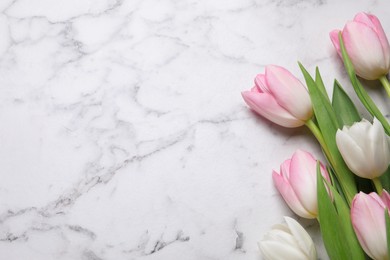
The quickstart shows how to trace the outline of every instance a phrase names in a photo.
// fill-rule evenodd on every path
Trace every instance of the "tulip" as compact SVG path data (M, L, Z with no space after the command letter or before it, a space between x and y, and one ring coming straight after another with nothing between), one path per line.
M347 23L342 31L342 38L349 56L355 68L356 72L359 76L368 80L373 80L378 79L387 74L390 68L390 50L389 43L380 22L376 16L364 13L360 13L355 16L354 20ZM338 35L341 30L335 30L330 33L330 37L339 55L341 55L340 45Z
M273 171L273 180L275 185L290 208L299 216L310 219L318 217L317 190L317 162L311 154L304 151L298 150L293 154L292 158L283 162L280 168L280 173ZM328 173L325 167L320 163L320 168L322 176L327 180L330 181Z
M344 126L342 130L338 130L336 134L336 140L337 146L344 160L351 171L362 178L373 179L382 175L387 169L390 162L390 148L389 137L385 134L384 129L380 122L375 117L373 123L373 124L364 119L360 122L355 123L350 127Z
M361 192L354 197L351 208L351 216L352 224L358 239L363 249L371 258L379 260L380 259L389 259L387 248L385 213L385 208L390 208L390 197L387 191L383 190L381 198L375 193L366 194Z
M242 97L249 106L249 107L262 116L275 123L285 127L296 127L304 125L306 121L312 118L313 112L311 101L306 87L294 76L288 71L281 67L273 65L268 65L265 69L265 74L260 74L255 77L255 86L249 91L242 92Z
M284 217L287 224L283 224L275 225L272 230L265 234L263 240L259 242L259 248L263 255L266 260L283 260L287 259L294 260L313 260L317 259L317 256L314 244L311 238L302 226L298 222L293 219L288 217Z

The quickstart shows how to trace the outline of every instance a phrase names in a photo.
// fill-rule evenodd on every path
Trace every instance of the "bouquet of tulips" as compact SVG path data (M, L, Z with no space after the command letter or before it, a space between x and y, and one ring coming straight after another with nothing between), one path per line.
M390 199L389 191L390 185L390 127L388 121L366 91L360 79L379 80L390 97L390 85L387 77L390 67L390 50L389 43L379 20L374 15L360 13L355 16L354 20L347 23L342 31L336 29L330 33L331 40L344 64L356 95L373 118L362 118L355 105L339 83L335 79L331 100L328 95L317 67L313 78L301 64L299 64L305 80L306 86L284 68L272 65L266 66L265 73L256 76L255 85L251 90L242 92L243 98L252 110L271 121L288 128L304 126L308 127L319 143L326 159L326 163L319 162L309 152L297 150L292 157L281 164L280 171L273 171L272 176L275 185L289 207L300 217L318 220L326 251L331 259L390 259L390 219L389 215ZM301 225L294 219L285 216L286 224L276 225L259 243L259 247L265 259L317 259L315 247L311 238Z

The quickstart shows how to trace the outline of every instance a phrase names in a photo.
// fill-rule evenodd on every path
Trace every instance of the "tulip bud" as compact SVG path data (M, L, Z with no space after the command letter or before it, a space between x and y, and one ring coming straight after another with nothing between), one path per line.
M342 32L342 37L345 47L357 74L361 77L370 80L378 79L388 73L390 68L390 50L389 43L380 22L376 16L364 13L360 13L355 16L354 20L347 23ZM335 30L330 33L330 37L339 55L341 56L340 45L338 35L340 31L339 30Z
M336 134L336 140L337 146L344 160L351 171L363 178L373 179L382 175L388 168L390 161L390 148L389 137L385 134L384 129L380 122L375 117L373 123L373 124L364 119L361 122L355 123L350 127L344 126L342 130L338 130Z
M285 161L280 168L280 173L274 171L272 176L275 185L290 208L299 216L310 219L316 218L318 214L317 193L317 162L311 154L305 151L297 150L293 155L291 159ZM320 163L320 170L325 179L330 180L328 173L324 166Z
M316 251L312 239L302 226L298 222L293 219L288 217L284 217L287 224L283 224L275 225L272 230L265 234L263 240L259 242L259 248L263 255L266 260L278 260L282 259L297 260L313 260L317 259Z
M360 244L365 252L372 258L377 260L382 259L389 259L387 248L385 213L385 208L390 208L390 196L384 189L382 193L382 198L375 193L366 194L361 192L354 197L351 208L351 216L352 224Z
M313 111L310 97L306 88L302 83L287 70L281 67L273 65L268 65L265 70L265 74L259 74L255 79L255 86L249 91L242 92L242 97L251 109L271 121L282 126L289 127L296 127L304 125L307 120L312 119Z

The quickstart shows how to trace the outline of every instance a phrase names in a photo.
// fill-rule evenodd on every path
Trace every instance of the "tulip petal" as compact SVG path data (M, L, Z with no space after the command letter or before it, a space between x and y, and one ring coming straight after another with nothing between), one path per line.
M272 226L272 230L278 230L283 231L287 233L290 233L288 226L285 224L276 224Z
M272 241L277 241L281 243L282 244L288 244L298 248L298 244L296 240L292 235L290 231L286 225L282 225L281 224L273 226L272 230L264 235L263 240Z
M338 130L336 133L336 140L337 146L343 158L349 169L359 176L364 178L368 178L372 175L369 168L367 165L365 152L359 147L355 141L349 134L344 131Z
M367 195L373 200L375 200L375 201L380 207L384 209L386 206L382 199L377 193L373 192L372 192Z
M386 75L389 69L385 60L381 43L375 31L369 27L357 22L348 22L345 26L342 35L348 53L358 75L366 79L372 80L377 79L381 76Z
M273 172L272 177L275 185L278 190L290 208L292 210L298 215L302 217L310 219L315 218L315 215L313 215L304 208L295 193L288 181L282 176L278 173L274 171Z
M258 87L256 85L251 88L250 92L258 93L262 93L262 90Z
M376 16L370 15L369 16L376 29L377 34L382 46L382 50L384 54L385 63L387 60L387 67L390 68L390 47L389 42L384 31L382 26L379 20Z
M258 244L260 250L265 259L270 260L298 259L301 260L316 260L316 254L314 244L310 237L304 229L293 219L286 217L285 218L287 224L282 224L274 225L271 231L265 234L262 240Z
M303 120L301 121L306 121L311 118L313 113L312 108L310 97L306 88L300 81L287 70L279 66L272 65L268 65L265 70L265 77L267 85L270 90L280 106L284 108L292 114L297 118Z
M381 200L377 194L372 194L368 195L361 192L356 195L352 202L351 211L351 218L354 230L363 249L371 258L378 259L384 259L387 254L386 229L384 215L384 207L376 200ZM374 198L376 196L379 198Z
M288 180L290 176L289 172L290 170L291 159L288 159L286 160L281 164L280 169L280 174L283 176L285 180Z
M373 124L368 133L368 137L369 143L367 146L366 154L369 156L368 161L370 161L372 165L372 169L373 173L372 174L379 177L383 173L387 170L390 162L390 155L389 138L386 134L382 125L375 117L373 123Z
M303 260L308 259L299 249L294 247L287 244L282 244L278 242L272 241L263 241L259 242L259 247L265 259L270 260L283 260L287 259L296 260Z
M267 86L266 84L265 75L263 74L258 74L255 78L255 85L260 89L262 90L260 92L270 93L270 91Z
M360 177L372 179L381 176L387 169L390 163L390 139L386 134L382 125L375 117L373 124L364 119L360 122L355 123L350 127L343 127L342 131L337 131L336 136L336 142L343 159L351 170Z
M385 190L383 190L381 196L381 198L387 209L390 210L390 194Z
M287 224L289 228L291 233L297 241L298 245L307 256L310 259L316 259L316 251L314 245L314 244L311 238L302 226L295 220L289 217L284 217Z
M334 30L332 31L331 31L329 35L334 46L339 56L342 57L340 46L339 37L339 33L342 31L338 30Z
M297 150L294 154L291 159L290 171L290 175L289 182L296 195L304 208L313 215L317 215L318 211L317 205L316 186L316 161L313 156L309 153L301 150Z
M372 20L367 13L361 12L357 14L356 14L353 20L354 22L358 22L363 24L369 27L374 30L376 30L376 28Z
M352 139L354 139L358 146L363 148L367 146L368 139L366 137L367 133L369 132L371 127L371 123L365 119L363 119L359 122L354 123L351 127L343 127L343 131L348 133L348 135L350 135Z
M245 101L249 106L252 109L259 114L271 121L277 124L287 127L296 127L301 126L306 123L296 118L292 115L286 110L280 106L270 94L266 93L257 93L249 91L244 91L246 92L242 92L242 96Z
M387 67L390 67L390 48L388 40L381 24L379 20L376 16L364 13L360 13L355 16L354 21L362 23L369 27L375 31L378 37L381 44L384 57L384 60L387 61Z

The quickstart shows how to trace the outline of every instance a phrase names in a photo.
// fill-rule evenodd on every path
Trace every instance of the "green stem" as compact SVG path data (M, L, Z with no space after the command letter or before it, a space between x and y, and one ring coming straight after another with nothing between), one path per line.
M381 195L383 188L381 183L379 179L380 178L375 178L373 179L372 180L372 181L378 194Z
M386 91L389 97L390 97L390 83L386 76L381 76L379 79Z
M306 125L310 130L316 138L320 144L328 160L331 160L331 155L327 146L320 130L317 126L313 121L312 119L311 119L306 122Z

